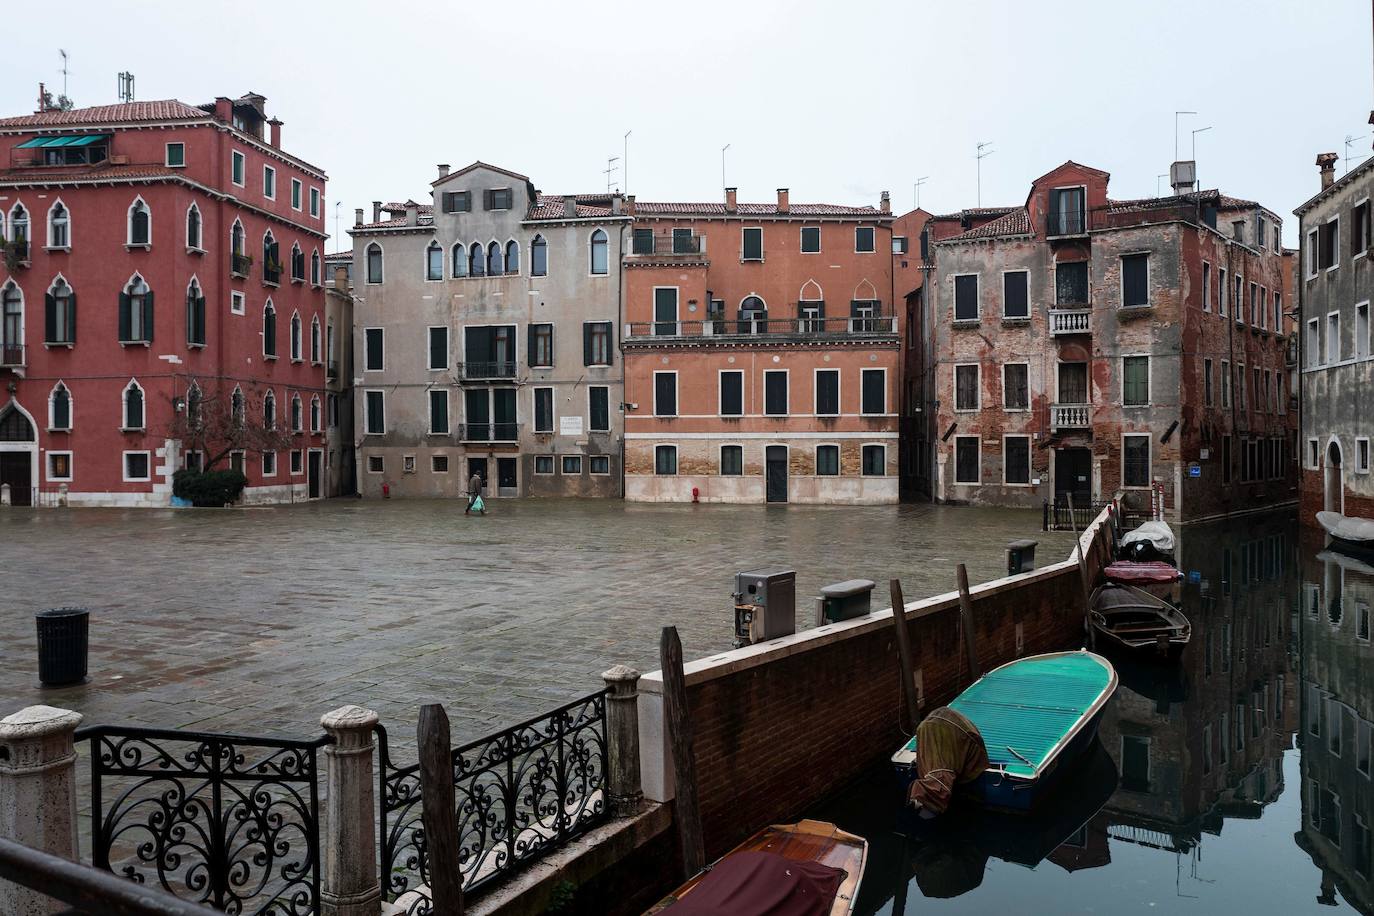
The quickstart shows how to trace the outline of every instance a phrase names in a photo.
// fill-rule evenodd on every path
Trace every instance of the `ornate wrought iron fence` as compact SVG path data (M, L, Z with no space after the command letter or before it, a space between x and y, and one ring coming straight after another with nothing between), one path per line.
M92 845L92 864L140 883L153 884L177 896L230 913L263 916L305 916L319 908L319 788L318 749L332 740L326 735L313 740L282 740L168 730L98 726L77 731L77 739L90 741Z
M574 701L548 713L452 750L463 886L469 894L530 864L547 852L582 834L606 819L606 702L604 689ZM428 913L431 905L423 890L429 879L421 811L421 790L418 764L398 768L391 760L386 731L380 724L377 728L379 749L380 840L383 890L389 900L403 899L409 913Z

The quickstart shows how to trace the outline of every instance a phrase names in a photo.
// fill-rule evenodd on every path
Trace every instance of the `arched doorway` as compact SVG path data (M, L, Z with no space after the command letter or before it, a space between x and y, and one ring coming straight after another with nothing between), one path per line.
M33 504L33 489L37 484L37 471L36 467L37 447L35 429L31 417L12 399L4 408L0 408L0 485L9 484L11 504L15 506L29 506Z
M1338 440L1333 439L1328 446L1324 477L1324 496L1323 509L1343 514L1343 500L1342 455Z

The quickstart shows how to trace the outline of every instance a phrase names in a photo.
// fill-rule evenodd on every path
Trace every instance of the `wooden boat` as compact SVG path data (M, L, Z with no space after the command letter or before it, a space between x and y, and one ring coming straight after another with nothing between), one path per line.
M1374 521L1355 517L1348 517L1336 512L1326 511L1318 511L1315 518L1331 538L1331 546L1348 554L1360 558L1374 559Z
M866 839L841 830L831 823L805 819L796 824L767 826L703 870L647 911L647 915L664 913L668 916L727 913L731 916L753 916L757 914L851 916L869 851ZM798 862L820 867L810 871L795 867ZM819 885L808 882L809 875L821 877Z
M1162 637L1168 650L1179 651L1188 643L1191 633L1191 625L1185 616L1171 603L1133 586L1110 583L1096 588L1091 597L1090 622L1095 631L1110 644L1129 649L1158 649Z
M1104 572L1110 582L1133 585L1152 584L1170 584L1182 578L1181 572L1175 567L1163 561L1150 561L1142 562L1119 560L1107 566Z
M1164 521L1148 521L1122 536L1118 550L1118 556L1123 559L1139 561L1161 560L1172 563L1176 542L1173 532Z
M966 795L987 806L1017 811L1029 811L1050 790L1056 771L1092 745L1103 710L1118 685L1117 673L1105 658L1084 650L1030 656L1005 664L981 677L949 705L965 716L980 730L990 764L979 778L958 787ZM917 740L915 736L893 755L892 762L907 784L916 778Z

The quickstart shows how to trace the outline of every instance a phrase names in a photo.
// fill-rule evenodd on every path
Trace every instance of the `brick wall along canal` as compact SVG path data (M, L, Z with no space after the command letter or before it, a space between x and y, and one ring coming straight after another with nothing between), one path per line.
M811 597L824 584L859 576L879 581L874 607L887 606L886 579L900 576L908 599L953 589L955 563L967 562L974 583L1003 575L1005 542L1018 537L1037 538L1041 564L1068 556L1072 533L1040 533L1040 513L923 506L840 508L639 505L573 500L494 502L489 516L464 518L460 501L346 501L276 509L214 511L0 510L8 602L0 627L0 692L4 714L38 702L78 710L88 721L261 734L314 736L320 713L349 702L377 709L401 744L409 744L419 704L432 698L445 702L458 740L470 739L600 687L600 672L618 662L656 669L660 626L677 624L689 660L730 646L730 595L736 570L770 565L797 569L798 626L812 625ZM33 610L67 603L92 608L90 683L51 691L36 688Z
M1374 816L1370 755L1374 699L1374 654L1370 639L1370 608L1374 603L1374 567L1323 550L1321 542L1297 544L1295 517L1281 514L1182 529L1180 567L1193 574L1183 587L1184 608L1193 622L1193 640L1176 668L1117 661L1122 685L1103 719L1098 747L1063 785L1066 790L1044 815L1028 819L967 815L939 835L914 834L898 817L887 767L809 812L869 838L872 850L855 913L1251 913L1374 912L1370 829Z

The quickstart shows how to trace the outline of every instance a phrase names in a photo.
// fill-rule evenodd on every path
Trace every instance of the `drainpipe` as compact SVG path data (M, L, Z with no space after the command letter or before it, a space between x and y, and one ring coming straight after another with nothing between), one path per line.
M621 404L622 424L621 424L619 473L620 483L620 499L625 500L625 483L626 479L625 458L626 409L624 405L629 403L628 392L626 385L625 352L622 346L621 351L620 369L622 396ZM617 282L617 316L616 331L617 337L623 341L623 303L624 297L623 284L624 280L623 263L623 242L626 223L622 222L619 229L619 252Z

